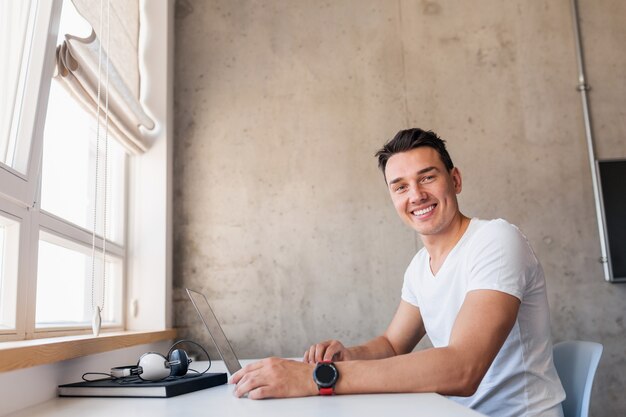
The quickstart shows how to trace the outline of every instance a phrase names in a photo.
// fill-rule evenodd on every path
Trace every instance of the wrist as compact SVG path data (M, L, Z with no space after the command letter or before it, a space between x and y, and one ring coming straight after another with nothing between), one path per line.
M310 381L309 383L310 387L309 392L309 396L319 396L319 389L313 380L309 377Z
M358 357L358 347L349 347L348 349L347 347L343 355L343 360L346 361L356 360Z
M319 390L317 385L312 377L310 376L314 373L316 365L315 363L311 363L309 367L309 370L307 374L308 387L307 391L309 396L315 396L319 395Z

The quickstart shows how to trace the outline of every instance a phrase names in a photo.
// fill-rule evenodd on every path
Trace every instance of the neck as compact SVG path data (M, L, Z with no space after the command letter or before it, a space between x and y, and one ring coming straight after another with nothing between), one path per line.
M462 237L470 223L470 219L462 214L461 212L457 212L457 214L453 219L449 226L443 231L434 235L421 235L421 238L431 258L431 266L434 272L442 264L448 254L454 247Z

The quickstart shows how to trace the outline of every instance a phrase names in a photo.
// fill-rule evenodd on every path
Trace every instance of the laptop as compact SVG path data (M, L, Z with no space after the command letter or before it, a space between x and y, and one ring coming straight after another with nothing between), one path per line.
M242 368L240 363L231 345L223 331L205 296L199 292L186 288L186 291L200 318L208 331L230 375L232 375Z

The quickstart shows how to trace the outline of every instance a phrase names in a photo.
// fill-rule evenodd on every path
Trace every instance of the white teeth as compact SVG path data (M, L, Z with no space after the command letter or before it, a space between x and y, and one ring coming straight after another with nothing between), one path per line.
M413 215L419 216L427 213L431 211L435 208L435 205L433 205L421 210L412 211Z

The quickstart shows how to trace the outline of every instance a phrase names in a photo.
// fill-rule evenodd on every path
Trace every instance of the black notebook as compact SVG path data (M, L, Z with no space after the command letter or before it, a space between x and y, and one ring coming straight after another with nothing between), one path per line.
M136 382L123 381L119 379L105 379L61 385L58 388L58 395L64 397L74 397L78 396L97 397L171 397L225 384L227 381L227 373L207 373L200 375L195 375L191 374L181 378L175 379L171 379L155 382L148 382L139 380Z

